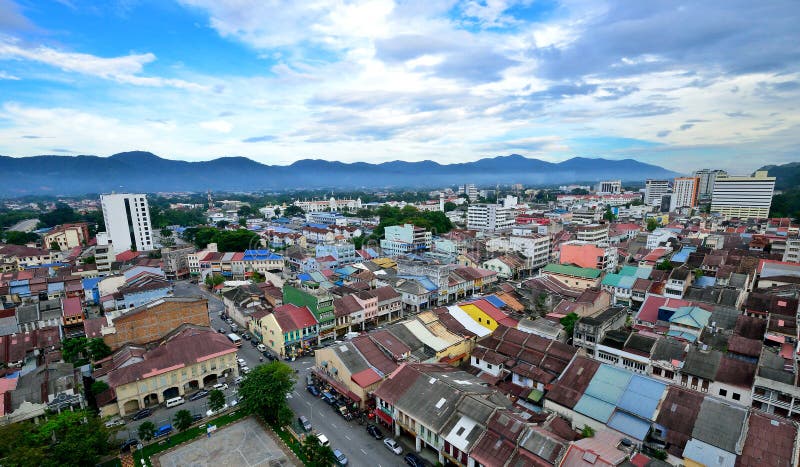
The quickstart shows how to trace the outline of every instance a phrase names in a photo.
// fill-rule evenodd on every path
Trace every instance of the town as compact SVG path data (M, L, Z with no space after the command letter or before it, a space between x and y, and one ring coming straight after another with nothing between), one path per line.
M188 465L196 460L229 465L305 465L605 466L795 466L800 452L800 399L798 313L800 301L800 226L787 217L770 217L777 179L762 170L746 176L705 169L672 179L648 179L632 184L619 180L555 187L459 185L423 192L391 191L337 194L116 193L48 200L6 199L0 210L0 355L3 363L1 424L3 465L47 464L54 455L62 465ZM49 450L22 437L19 430L38 430L43 444L56 440Z

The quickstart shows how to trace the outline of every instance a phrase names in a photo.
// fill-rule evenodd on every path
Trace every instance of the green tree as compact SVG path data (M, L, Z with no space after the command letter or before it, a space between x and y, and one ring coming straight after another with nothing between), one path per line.
M225 398L224 393L220 390L215 389L210 392L208 398L208 403L209 409L215 412L220 410L224 407L225 403Z
M277 361L258 366L245 376L240 386L239 392L242 399L243 408L250 413L261 414L270 422L280 424L288 423L291 419L292 415L286 401L286 395L292 391L295 383L293 370L283 362Z
M262 283L266 281L266 279L265 275L260 273L257 271L253 271L251 276L250 278L253 283L257 284Z
M94 381L91 386L91 390L92 394L97 395L109 389L109 385L104 381L100 380L96 381Z
M9 231L5 233L5 242L10 244L23 245L39 240L39 236L32 232Z
M664 260L662 261L656 265L656 269L659 270L671 271L674 267L670 260Z
M208 274L205 279L205 283L210 289L225 282L224 276L217 274Z
M219 231L218 229L211 227L203 227L198 229L191 229L192 230L191 234L192 240L197 248L200 249L205 248L209 243L213 243L215 240L215 238ZM187 232L191 230L187 228Z
M648 218L647 221L646 227L647 231L651 232L655 230L658 226L658 222L657 220L653 218Z
M704 271L703 270L699 268L695 268L693 271L693 272L695 279L702 277L703 277L704 273Z
M284 211L283 215L288 218L291 217L304 215L305 211L301 208L299 206L293 205L289 205Z
M258 234L246 229L240 229L232 231L225 231L219 232L214 238L214 242L216 242L218 247L218 251L223 252L240 252L252 247L258 247L260 244L260 238Z
M108 356L112 353L110 347L106 344L102 338L94 338L88 341L87 348L90 354L93 361L97 361L102 359Z
M449 212L454 210L457 209L457 205L455 203L448 201L444 203L444 210L445 212Z
M230 222L226 220L221 220L216 223L216 227L219 229L225 229L229 224L230 226Z
M581 188L576 188L572 190L571 190L570 194L575 195L588 195L589 193L589 191L585 189Z
M36 427L32 438L34 446L48 445L47 458L41 465L48 466L73 465L96 465L100 457L110 450L110 432L96 415L88 411L81 410L73 412L67 411L50 417L43 423Z
M312 467L328 467L336 463L336 459L331 448L328 446L323 446L321 445L317 436L313 434L310 434L305 437L302 444L301 449L306 459L305 465Z
M192 424L194 420L191 413L187 410L183 409L176 413L173 419L174 426L180 431L184 431L188 429Z
M66 223L77 222L81 220L81 216L68 205L65 203L60 202L56 204L55 209L46 213L40 215L39 218L40 224L47 227L54 227L54 226Z
M366 239L365 235L360 235L362 236L353 237L353 241L355 249L358 250L362 249L364 243Z
M50 250L60 250L60 247L57 241L52 241L49 246Z
M75 338L68 338L62 342L62 357L66 362L73 363L86 355L88 339L84 337L77 337Z
M238 209L237 213L240 218L246 218L251 217L254 215L258 214L258 211L248 205L244 205Z
M139 440L148 441L154 438L156 428L153 422L145 421L139 426L138 431Z
M612 207L607 207L604 213L603 218L608 221L612 222L617 219L617 217L613 212L611 208Z
M568 339L572 339L575 323L578 321L579 317L576 313L572 312L565 316L560 319L560 323L563 325Z
M593 437L595 434L595 430L591 427L585 424L581 432L582 436L587 438L589 437Z
M163 238L164 237L168 238L173 236L173 231L167 228L163 228L160 230L160 234Z
M82 259L83 264L94 264L96 263L96 259L95 256L91 255L93 256L87 256L83 258Z

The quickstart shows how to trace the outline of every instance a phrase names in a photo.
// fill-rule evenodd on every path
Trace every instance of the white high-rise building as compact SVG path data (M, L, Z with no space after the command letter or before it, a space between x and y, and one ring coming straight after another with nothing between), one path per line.
M776 177L769 177L767 171L758 171L752 176L717 176L714 185L711 206L711 212L716 212L728 217L749 218L768 218L775 186Z
M466 184L459 187L459 193L466 194L470 202L477 200L479 196L479 193L476 186L473 184Z
M645 204L652 206L660 206L662 201L663 196L669 193L669 180L661 180L649 179L646 180L645 193Z
M609 181L602 181L598 184L597 189L597 194L620 194L622 190L621 180L613 180Z
M698 198L701 200L706 200L710 199L713 193L714 184L717 177L722 176L726 176L727 172L723 170L718 170L702 169L695 172L693 175L699 179L698 186Z
M499 204L474 204L469 206L467 216L467 229L496 231L511 228L515 223L514 210Z
M148 203L145 194L130 194L126 193L118 194L101 194L101 202L106 229L115 254L134 248L138 251L148 251L153 249L153 236Z
M697 206L698 194L699 178L695 177L679 177L674 179L670 210L673 211L680 208L692 208Z

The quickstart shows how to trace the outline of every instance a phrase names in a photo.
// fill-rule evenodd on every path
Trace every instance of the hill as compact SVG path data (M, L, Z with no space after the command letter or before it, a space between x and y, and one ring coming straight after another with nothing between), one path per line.
M797 188L800 184L800 162L793 162L781 165L770 165L764 166L758 169L759 171L766 170L770 176L776 176L776 190L785 190Z
M599 158L575 158L559 163L552 163L518 155L502 156L464 163L442 164L432 161L411 162L397 161L374 164L361 162L347 163L314 159L299 160L288 166L265 165L243 157L224 157L202 162L189 162L162 158L149 152L136 151L116 154L109 157L87 156L61 156L47 155L19 158L0 156L0 172L5 175L0 190L1 196L16 196L34 194L73 194L124 191L154 192L159 191L242 191L329 188L435 187L467 183L488 184L522 183L532 185L552 185L622 178L626 181L639 181L649 178L670 178L679 174L660 167L631 160L610 160Z

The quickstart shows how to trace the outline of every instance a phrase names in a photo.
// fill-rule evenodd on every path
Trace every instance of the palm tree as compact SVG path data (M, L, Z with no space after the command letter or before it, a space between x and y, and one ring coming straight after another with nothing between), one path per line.
M180 431L184 431L190 427L193 422L193 418L190 412L184 409L177 412L174 417L173 420L175 427Z
M149 441L154 437L156 428L153 422L147 421L139 425L138 432L139 438L144 441Z

